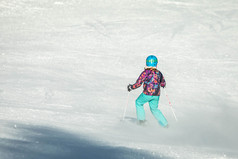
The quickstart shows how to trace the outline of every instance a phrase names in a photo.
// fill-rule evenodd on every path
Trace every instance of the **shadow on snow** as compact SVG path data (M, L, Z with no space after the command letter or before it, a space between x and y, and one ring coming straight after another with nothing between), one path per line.
M96 158L109 159L157 159L161 157L156 156L151 153L142 150L125 148L126 147L116 147L110 146L78 136L69 133L59 129L49 127L30 125L18 124L16 128L11 128L15 139L4 138L0 138L0 151L1 159L11 159L15 158L20 159L24 158L25 159L63 159L67 158L74 159L94 159ZM169 158L164 156L162 158ZM9 123L8 128L9 130Z

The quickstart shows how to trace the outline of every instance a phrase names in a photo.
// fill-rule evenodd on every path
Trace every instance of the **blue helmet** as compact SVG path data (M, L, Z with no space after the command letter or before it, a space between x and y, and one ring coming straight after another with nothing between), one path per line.
M156 67L158 62L158 59L155 57L157 56L151 55L147 57L146 62L146 66L151 67Z

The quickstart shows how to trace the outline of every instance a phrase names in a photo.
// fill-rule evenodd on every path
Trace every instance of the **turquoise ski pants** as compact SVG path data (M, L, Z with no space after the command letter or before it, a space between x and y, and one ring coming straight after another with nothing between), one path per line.
M140 93L142 94L137 98L136 103L136 107L137 119L140 120L145 120L145 112L144 107L143 105L148 102L149 104L150 109L153 115L160 124L164 127L168 125L168 123L166 119L162 113L158 108L159 100L160 96L153 96L145 95L144 93Z

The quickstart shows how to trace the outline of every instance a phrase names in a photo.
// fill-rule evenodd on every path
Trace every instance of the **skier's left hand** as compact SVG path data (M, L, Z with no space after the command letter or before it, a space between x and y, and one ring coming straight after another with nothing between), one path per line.
M161 87L163 87L163 89L166 85L165 81L164 83L161 83Z
M132 89L132 85L130 83L127 87L128 91L130 92Z

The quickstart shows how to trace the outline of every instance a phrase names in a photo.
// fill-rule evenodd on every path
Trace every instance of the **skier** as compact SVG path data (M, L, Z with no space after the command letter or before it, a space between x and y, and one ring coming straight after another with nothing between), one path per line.
M139 87L143 84L143 91L137 99L135 103L136 105L136 111L138 123L143 126L145 122L145 113L143 105L148 102L149 104L150 109L153 115L159 123L161 125L164 127L168 127L168 123L166 119L162 113L158 108L159 101L160 95L160 87L165 87L166 83L164 78L161 72L157 69L158 60L155 55L151 55L147 57L146 62L146 67L137 80L135 84L131 85L130 83L127 87L129 92L134 89L138 88Z

